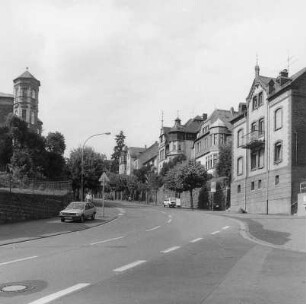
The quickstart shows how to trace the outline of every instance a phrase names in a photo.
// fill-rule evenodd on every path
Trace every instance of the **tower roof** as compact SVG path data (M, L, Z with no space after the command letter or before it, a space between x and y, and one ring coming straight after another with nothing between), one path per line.
M40 84L39 80L38 80L28 71L28 67L25 72L20 75L20 76L15 79L14 78L14 82L16 82L16 80L21 79L32 79L38 82L40 86Z

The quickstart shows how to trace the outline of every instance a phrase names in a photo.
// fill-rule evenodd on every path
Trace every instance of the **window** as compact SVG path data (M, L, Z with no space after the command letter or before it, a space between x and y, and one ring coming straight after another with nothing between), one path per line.
M258 122L253 122L251 125L251 132L252 132L256 131L257 123Z
M255 190L255 182L253 182L255 181L251 182L251 190Z
M258 180L258 189L260 189L262 184L262 181L260 180Z
M257 167L257 152L251 152L251 170L255 170Z
M263 94L261 91L258 96L258 107L262 106L263 104Z
M259 136L260 136L264 135L265 127L264 123L264 119L263 118L259 120L259 129L258 127L259 131Z
M254 110L257 109L258 106L257 101L257 96L254 96L253 99L252 109Z
M243 173L243 157L239 157L237 160L237 175L242 175Z
M181 144L178 144L178 151L181 151Z
M274 128L275 126L275 131L282 128L283 121L282 123L283 117L282 112L282 108L278 108L275 112L274 117L275 123Z
M282 160L282 141L279 141L275 143L274 148L274 162L277 163L281 162Z
M215 134L213 136L213 145L217 145L218 143L218 136L219 135Z
M22 119L25 120L26 120L27 110L26 109L22 109Z
M264 166L264 149L260 149L258 152L258 168L263 168Z
M237 193L241 193L241 185L238 185L237 188Z
M36 94L34 89L33 91L32 89L32 98L35 99Z
M214 153L216 154L213 154L213 167L214 169L218 161L218 154Z
M240 147L243 143L243 129L239 129L241 130L238 130L237 135L237 146Z
M275 178L275 185L278 185L279 183L279 175L276 175Z

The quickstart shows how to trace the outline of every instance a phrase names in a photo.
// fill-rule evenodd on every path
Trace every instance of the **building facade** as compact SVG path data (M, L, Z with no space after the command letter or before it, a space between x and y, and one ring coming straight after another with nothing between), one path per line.
M181 123L181 119L177 118L172 128L166 127L162 127L159 139L159 151L158 168L158 172L160 172L165 162L168 162L172 160L177 156L181 155L185 155L187 160L192 159L192 154L194 141L204 120L207 117L205 113L204 116L197 116L193 118L188 120L183 126Z
M194 143L193 151L194 159L202 164L206 169L208 173L214 175L215 173L215 167L218 161L220 149L221 146L227 143L231 140L231 134L232 126L230 122L238 113L233 110L224 110L216 109L203 123L198 133Z
M13 113L20 118L25 121L30 129L35 132L41 135L42 129L42 123L38 116L38 108L39 98L38 100L39 93L40 81L35 78L27 69L26 71L14 80L14 95L0 93L0 125L3 125L8 114Z
M251 213L282 214L291 214L297 200L300 182L306 179L306 68L290 77L287 70L282 70L277 78L261 76L259 66L255 66L255 78L247 98L247 110L232 120L233 128L233 151L231 195L231 209L236 210L243 209Z

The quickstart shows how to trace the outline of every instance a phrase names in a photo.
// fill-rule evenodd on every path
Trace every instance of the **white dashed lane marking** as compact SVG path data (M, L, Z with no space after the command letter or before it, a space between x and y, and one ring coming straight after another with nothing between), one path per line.
M175 246L170 248L169 248L165 250L161 251L161 253L168 253L176 250L180 248L180 246Z
M195 239L189 242L191 243L195 243L202 240L204 238L199 238Z
M32 259L39 257L37 256L33 256L29 257L18 259L5 262L0 263L0 266L2 266L18 262L26 261Z
M157 229L161 227L159 226L157 226L150 229L145 230L147 231L152 231Z
M80 283L60 291L47 296L30 303L28 304L46 304L51 302L66 295L71 294L71 293L86 287L91 284L88 283Z
M211 233L213 235L219 233L220 233L220 231L216 231Z
M230 228L230 226L226 226L221 229L225 230L227 229Z
M89 244L92 245L93 245L105 243L121 239L125 237L126 236L121 236L119 237L113 238L99 241L91 243Z
M136 261L132 263L126 265L115 269L112 271L117 272L122 272L135 267L142 264L146 262L145 260L140 260Z

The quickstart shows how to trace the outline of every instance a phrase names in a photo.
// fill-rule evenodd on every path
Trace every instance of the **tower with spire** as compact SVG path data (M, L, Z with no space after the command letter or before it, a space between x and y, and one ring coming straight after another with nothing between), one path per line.
M13 110L15 115L16 115L27 123L29 128L38 133L41 134L42 128L42 122L38 118L38 104L39 100L38 97L39 93L40 81L35 78L28 70L26 67L26 71L14 80L14 103Z

